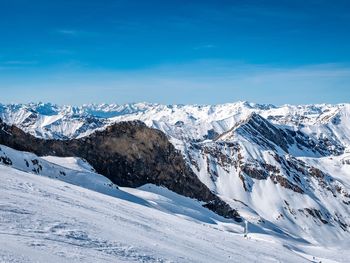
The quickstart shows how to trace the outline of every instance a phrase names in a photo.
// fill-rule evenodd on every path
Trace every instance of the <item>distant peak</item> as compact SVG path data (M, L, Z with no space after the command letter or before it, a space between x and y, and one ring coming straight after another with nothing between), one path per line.
M235 128L235 130L240 127L253 122L256 123L266 123L270 124L270 122L264 118L259 114L255 112L252 112L244 119L238 123L237 124Z

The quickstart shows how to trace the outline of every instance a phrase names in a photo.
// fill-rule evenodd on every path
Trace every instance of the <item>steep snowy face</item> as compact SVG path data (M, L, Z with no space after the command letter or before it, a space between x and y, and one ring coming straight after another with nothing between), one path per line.
M300 140L307 136L288 132L280 127L274 125L256 114L254 114L245 121L238 124L232 129L213 140L209 140L198 142L194 141L185 145L184 151L186 159L198 176L209 188L220 196L225 197L240 213L251 221L264 223L268 222L280 226L290 233L296 233L307 240L310 236L317 239L318 233L322 232L326 235L341 238L347 235L349 228L350 182L346 166L347 160L346 155L333 156L326 146L310 140ZM333 166L341 166L344 170L326 169L316 161L326 158L331 162L332 157L339 161Z
M325 242L319 233L339 239L347 236L350 229L350 202L349 159L347 155L350 150L350 104L328 105L285 105L280 107L243 102L218 105L164 105L143 103L120 105L86 105L79 107L61 107L49 104L11 105L1 105L0 116L8 123L17 125L24 130L38 137L62 139L83 137L98 129L103 129L115 122L134 120L141 120L150 127L158 129L164 132L177 149L181 150L183 156L193 171L206 186L237 210L249 220L258 224L272 224L279 227L285 231L306 239L314 238L319 242Z

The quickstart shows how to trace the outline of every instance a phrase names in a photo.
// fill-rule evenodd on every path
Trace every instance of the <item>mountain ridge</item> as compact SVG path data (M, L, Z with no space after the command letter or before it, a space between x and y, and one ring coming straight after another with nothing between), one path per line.
M0 120L0 143L16 150L31 152L41 156L75 157L79 157L89 162L97 172L105 176L118 186L137 187L150 183L165 187L182 195L202 201L204 206L224 217L233 219L237 221L241 221L239 214L227 204L209 190L188 167L180 155L161 131L149 128L143 123L138 121L117 123L102 131L97 131L86 137L80 139L64 140L46 140L38 138L24 132L15 126L9 126ZM0 159L2 163L8 164L12 160Z

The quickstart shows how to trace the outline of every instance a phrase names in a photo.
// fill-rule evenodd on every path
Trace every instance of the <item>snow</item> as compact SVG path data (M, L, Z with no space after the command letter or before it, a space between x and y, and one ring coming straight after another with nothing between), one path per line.
M324 172L332 175L335 179L340 181L346 188L346 189L350 189L350 154L348 153L344 153L344 154L337 156L318 158L298 158L316 167L318 167Z
M94 170L94 168L88 163L80 158L74 157L63 157L49 156L48 156L41 157L41 158L51 163L59 165L66 168L78 171L93 172Z
M243 226L228 221L217 216L204 208L199 208L198 202L177 195L165 189L148 184L141 189L120 189L136 197L132 201L106 195L77 186L43 176L31 174L6 166L0 165L0 262L201 262L306 262L322 260L322 262L347 262L350 257L348 250L339 250L335 247L325 248L309 244L305 242L273 236L251 227L247 240L243 236ZM154 207L149 207L146 203L154 203Z

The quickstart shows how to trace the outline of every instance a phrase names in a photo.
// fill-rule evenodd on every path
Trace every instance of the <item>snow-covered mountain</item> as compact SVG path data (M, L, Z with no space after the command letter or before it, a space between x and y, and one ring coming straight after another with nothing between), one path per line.
M89 164L78 158L62 158L51 156L39 157L31 153L19 151L0 145L0 221L0 262L187 262L347 262L350 257L348 249L349 239L339 244L335 242L326 247L316 242L309 242L292 236L272 224L264 224L250 223L248 237L244 238L244 225L221 217L205 208L197 201L174 193L164 188L148 184L137 189L129 188L119 188L102 175L97 174Z
M297 106L289 105L278 107L271 105L263 105L245 102L217 105L166 105L142 103L119 105L112 104L90 105L85 105L78 107L53 105L40 103L0 105L0 118L7 123L16 125L25 131L42 138L66 139L83 137L98 129L102 129L114 122L134 120L141 120L151 127L159 129L166 133L175 144L185 141L201 141L214 138L228 131L241 122L247 120L252 113L256 113L276 125L283 126L293 131L298 131L328 146L329 150L339 153L350 147L350 122L349 118L350 110L350 104L329 105L325 104L317 105L301 105Z
M167 105L144 103L140 103L120 105L113 104L85 105L79 107L54 105L49 103L14 104L5 105L0 104L0 116L5 122L13 124L34 135L44 138L74 138L84 136L99 128L104 127L112 122L126 120L140 120L153 127L160 129L173 138L198 140L209 139L216 135L226 132L239 122L244 120L254 112L275 124L282 125L301 131L316 138L329 140L336 145L350 146L350 129L349 124L350 104L330 105L326 104L314 105L286 105L279 107L271 105L264 105L246 102L233 103L217 105Z
M218 105L164 105L143 103L120 105L85 105L80 107L60 106L49 104L21 104L0 106L0 116L5 122L15 125L37 137L63 139L83 137L99 129L103 129L115 122L134 120L141 120L149 126L164 131L176 148L180 150L188 164L203 183L252 223L265 227L270 224L275 226L283 232L313 242L332 244L349 238L350 224L350 104L328 105L285 105L280 107L243 102Z

